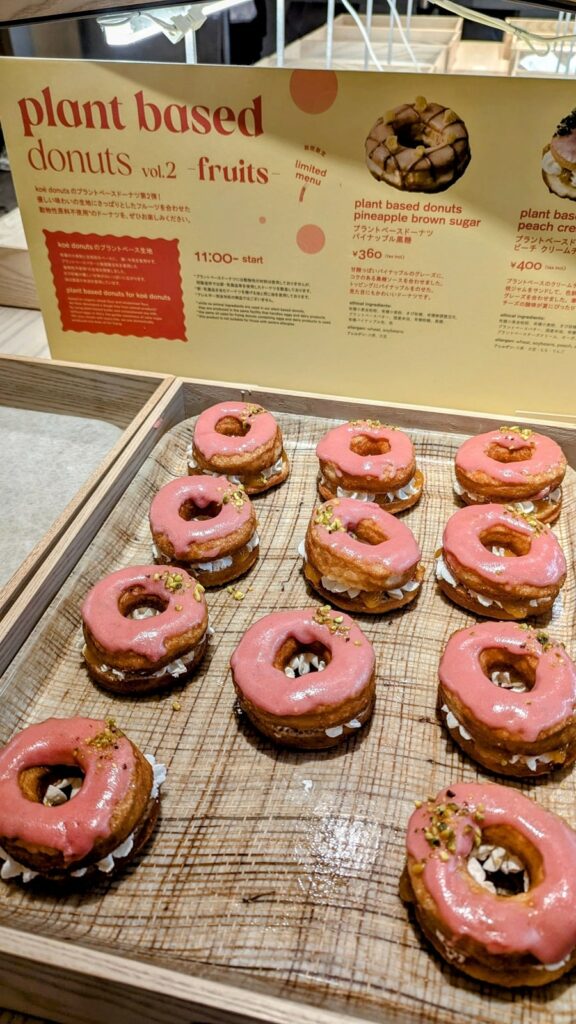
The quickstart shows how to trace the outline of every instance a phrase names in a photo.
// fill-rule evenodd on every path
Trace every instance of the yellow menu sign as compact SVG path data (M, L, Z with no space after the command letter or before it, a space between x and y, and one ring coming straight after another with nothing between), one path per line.
M389 74L6 59L1 67L0 111L53 356L220 379L404 402L571 418L575 409L576 343L576 96L572 82Z

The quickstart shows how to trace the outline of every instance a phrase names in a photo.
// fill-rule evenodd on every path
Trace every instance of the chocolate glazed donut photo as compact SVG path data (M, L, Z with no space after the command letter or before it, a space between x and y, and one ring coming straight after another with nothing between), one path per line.
M471 159L468 132L463 120L450 108L435 102L429 102L423 97L417 97L414 103L404 103L394 108L378 119L371 129L365 141L366 164L373 177L401 191L431 193L446 191L463 175Z

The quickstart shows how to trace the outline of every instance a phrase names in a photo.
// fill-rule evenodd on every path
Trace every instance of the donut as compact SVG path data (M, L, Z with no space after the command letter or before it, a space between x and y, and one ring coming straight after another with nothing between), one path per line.
M360 629L348 616L335 614L326 605L316 609L282 611L270 614L254 623L243 636L231 658L232 677L240 710L245 713L257 730L278 743L304 749L321 749L331 747L354 735L371 718L375 697L375 658L372 645Z
M347 498L375 502L393 514L413 506L421 496L424 482L423 475L416 465L414 450L411 440L404 432L377 420L356 420L331 429L318 443L316 453L320 463L318 490L322 499Z
M452 737L470 757L492 771L510 776L531 777L569 766L576 760L576 667L561 644L551 641L546 634L514 622L484 622L456 632L450 637L439 666L438 710L442 721Z
M159 812L159 788L166 775L165 766L156 764L154 757L143 754L111 720L76 718L53 718L30 726L17 734L0 752L0 877L5 881L16 877L27 883L35 878L58 882L94 876L100 872L109 875L135 857L152 834Z
M407 829L407 861L400 885L400 896L414 906L416 917L427 939L447 962L474 978L508 987L524 985L539 986L556 980L576 963L576 834L564 820L514 789L495 784L456 783L422 804L418 800Z
M81 609L85 642L83 654L90 676L104 688L116 693L130 695L159 690L187 680L205 655L208 633L208 618L203 586L180 567L131 566L114 572L97 583L88 593Z
M365 147L367 167L374 178L402 191L432 193L444 191L454 184L463 174L471 159L468 134L465 124L453 110L435 102L428 103L424 97L418 97L413 104L401 104L376 121L366 140Z
M224 477L196 475L172 480L158 491L152 502L149 517L153 541L153 552L156 562L181 566L189 570L204 587L217 586L235 579L246 573L258 559L259 545L256 516L252 503L241 485L235 485Z
M192 445L189 450L188 468L190 474L225 475L234 483L243 485L248 494L259 494L283 482L289 474L289 464L283 445L282 433L274 417L259 405L238 401L227 401L215 405L205 410L198 416L194 430Z
M468 439L460 446L455 458L455 491L465 504L501 503L512 504L517 511L533 515L541 521L551 523L559 517L562 501L561 484L566 471L566 459L559 445L553 440L529 429L512 426L501 426L500 428Z
M315 590L331 603L343 609L378 614L401 608L414 600L418 595L425 572L420 564L421 551L410 529L375 503L348 499L337 499L318 506L311 517L304 544L299 551L304 559L304 575Z
M457 604L478 615L505 620L538 616L549 612L566 578L566 561L556 538L549 528L534 517L497 504L466 506L455 512L446 525L443 536L443 546L436 554L436 576L441 590Z
M542 177L550 192L561 198L576 200L576 108L560 122L550 143L544 147L542 161Z

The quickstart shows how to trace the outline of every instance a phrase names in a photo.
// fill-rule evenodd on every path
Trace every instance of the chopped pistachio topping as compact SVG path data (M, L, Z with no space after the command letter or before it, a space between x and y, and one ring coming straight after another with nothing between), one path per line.
M174 711L180 711L181 709L181 705L180 701L175 700L172 704L172 707Z
M232 596L233 600L240 601L244 599L245 595L243 591L232 586L227 587L227 592Z
M543 523L532 514L522 512L515 508L514 505L505 505L506 511L507 511L526 522L536 533L541 533L548 529L547 525Z
M504 425L500 426L499 430L501 434L513 433L517 434L526 440L533 435L533 431L528 428L523 428L516 426L508 426Z
M255 404L247 404L246 407L246 416L255 416L265 412L265 410L262 406Z
M241 485L233 490L225 493L222 500L223 504L232 503L239 511L248 499L247 495L242 485Z
M345 530L345 528L340 520L334 516L334 511L332 505L328 504L327 505L318 507L315 511L314 516L314 524L324 526L328 533Z
M322 605L316 611L314 617L314 621L320 625L327 627L333 635L345 636L350 632L350 627L345 625L341 615L333 616L330 614L332 610L329 605Z
M106 719L106 728L101 732L87 741L87 745L95 748L99 750L105 749L117 743L118 739L124 736L123 732L116 724L115 720L110 717Z
M422 874L425 868L425 862L419 861L413 865L412 870L414 874L418 875Z
M179 612L183 610L183 606L178 604L175 605L175 610Z
M171 592L174 593L183 588L183 576L179 573L170 573L166 572L160 577L164 583L165 588Z
M205 591L204 587L201 583L197 582L194 588L193 595L196 601L200 602L202 600L202 596Z

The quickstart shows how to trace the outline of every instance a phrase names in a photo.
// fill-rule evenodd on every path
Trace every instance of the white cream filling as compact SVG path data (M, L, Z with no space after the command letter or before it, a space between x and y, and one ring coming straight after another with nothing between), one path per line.
M336 738L344 733L344 725L338 725L336 726L325 729L325 734L331 738ZM357 719L355 718L344 724L346 727L353 730L361 727L362 723Z
M520 513L529 514L535 511L536 507L533 500L524 500L511 503L513 508ZM465 496L474 501L479 501L484 500L481 496L465 490L458 480L453 481L454 492L460 497ZM550 503L557 503L561 497L561 488L557 487L553 491L543 495L539 498L534 500L542 501Z
M290 678L297 678L307 674L314 669L319 672L324 670L326 666L326 662L317 655L311 652L304 652L294 656L284 668L284 674Z
M225 556L212 561L195 563L195 568L208 572L218 572L231 566L233 562L232 556Z
M235 475L230 475L215 471L209 471L205 469L200 469L199 471L201 475L209 475L213 477L219 477L224 476L232 483L238 485L241 483L241 478ZM190 458L187 462L188 468L194 471L199 469L196 463Z
M252 551L260 542L259 534L256 531L249 539L246 545L247 550Z
M501 688L509 690L512 692L526 692L527 686L519 680L513 681L511 678L509 671L501 670L494 670L491 674L490 678L493 683Z
M492 893L496 893L496 886L486 877L489 873L500 871L505 874L524 872L523 886L526 893L530 884L528 875L525 871L524 866L521 862L504 848L482 843L476 852L474 857L470 857L467 862L467 870L476 882Z
M459 586L472 598L484 607L489 607L493 605L502 609L503 603L498 600L476 592L457 581L451 573L442 555L440 555L436 558L435 565L435 572L437 580L443 580L451 586L455 588ZM528 602L530 607L537 608L543 603L547 603L545 598L543 599L532 599ZM502 549L493 550L493 553L499 554Z
M441 708L441 712L445 715L447 729L460 731L459 732L462 738L468 741L472 739L471 735L448 707L445 703Z
M75 777L70 779L65 778L54 783L48 786L42 803L47 806L58 806L63 804L74 798L80 790L82 785L82 779Z
M447 941L444 935L439 931L437 929L435 933L437 938L443 946L445 956L447 960L460 964L464 963L466 959L465 955L453 948Z
M542 170L547 174L555 176L560 175L562 168L554 158L550 150L547 150L542 159Z
M24 884L38 876L39 872L33 871L18 862L10 856L0 846L0 856L4 862L0 871L0 879L7 880L21 875ZM96 863L97 869L105 874L114 870L115 860L128 856L134 845L134 832L128 836L126 840L105 857ZM158 763L153 755L145 754L146 759L153 769L153 783L149 799L154 799L158 797L160 788L167 776L167 770L165 765ZM62 780L53 787L48 788L44 802L45 804L51 788L57 788L60 793L63 786L78 782L78 786L74 786L70 799L74 797L81 787L81 780ZM70 873L72 877L83 877L89 868L84 867ZM62 803L66 800L58 800L57 803Z
M154 678L162 676L167 672L173 676L177 677L185 673L196 655L197 645L196 645L179 658L168 664L156 671L147 673L143 672L147 678ZM99 664L99 671L110 673L117 679L123 680L133 675L129 672L125 672L111 667L106 664ZM209 627L206 634L211 635L214 633L209 632Z
M395 491L383 492L377 492L353 491L337 486L336 497L341 498L351 498L363 501L374 501L378 498L383 499L388 502L392 502L398 500L406 500L418 492L418 488L415 475L407 484ZM322 485L330 488L328 481L323 477L321 481Z
M342 594L346 594L353 599L363 593L371 593L373 592L363 591L359 588L350 587L345 583L334 580L330 577L322 576L321 581L323 588L331 592ZM411 580L399 587L382 592L383 597L387 597L397 600L401 600L406 594L411 593L418 589L421 585L421 581L415 580Z
M282 472L283 464L283 460L281 455L276 462L271 466L261 471L259 475L265 480L267 480L278 474Z
M532 756L521 754L515 754L510 756L506 759L506 763L511 764L521 764L527 766L530 771L536 771L539 764L547 764L555 760L554 755L544 753ZM470 740L473 738L447 705L442 705L441 710L445 717L447 727L451 730L458 730L461 736L466 740ZM525 692L525 686L521 691L516 687L504 687L519 692ZM509 679L508 673L501 673L503 675L507 675ZM499 673L493 673L494 676Z

